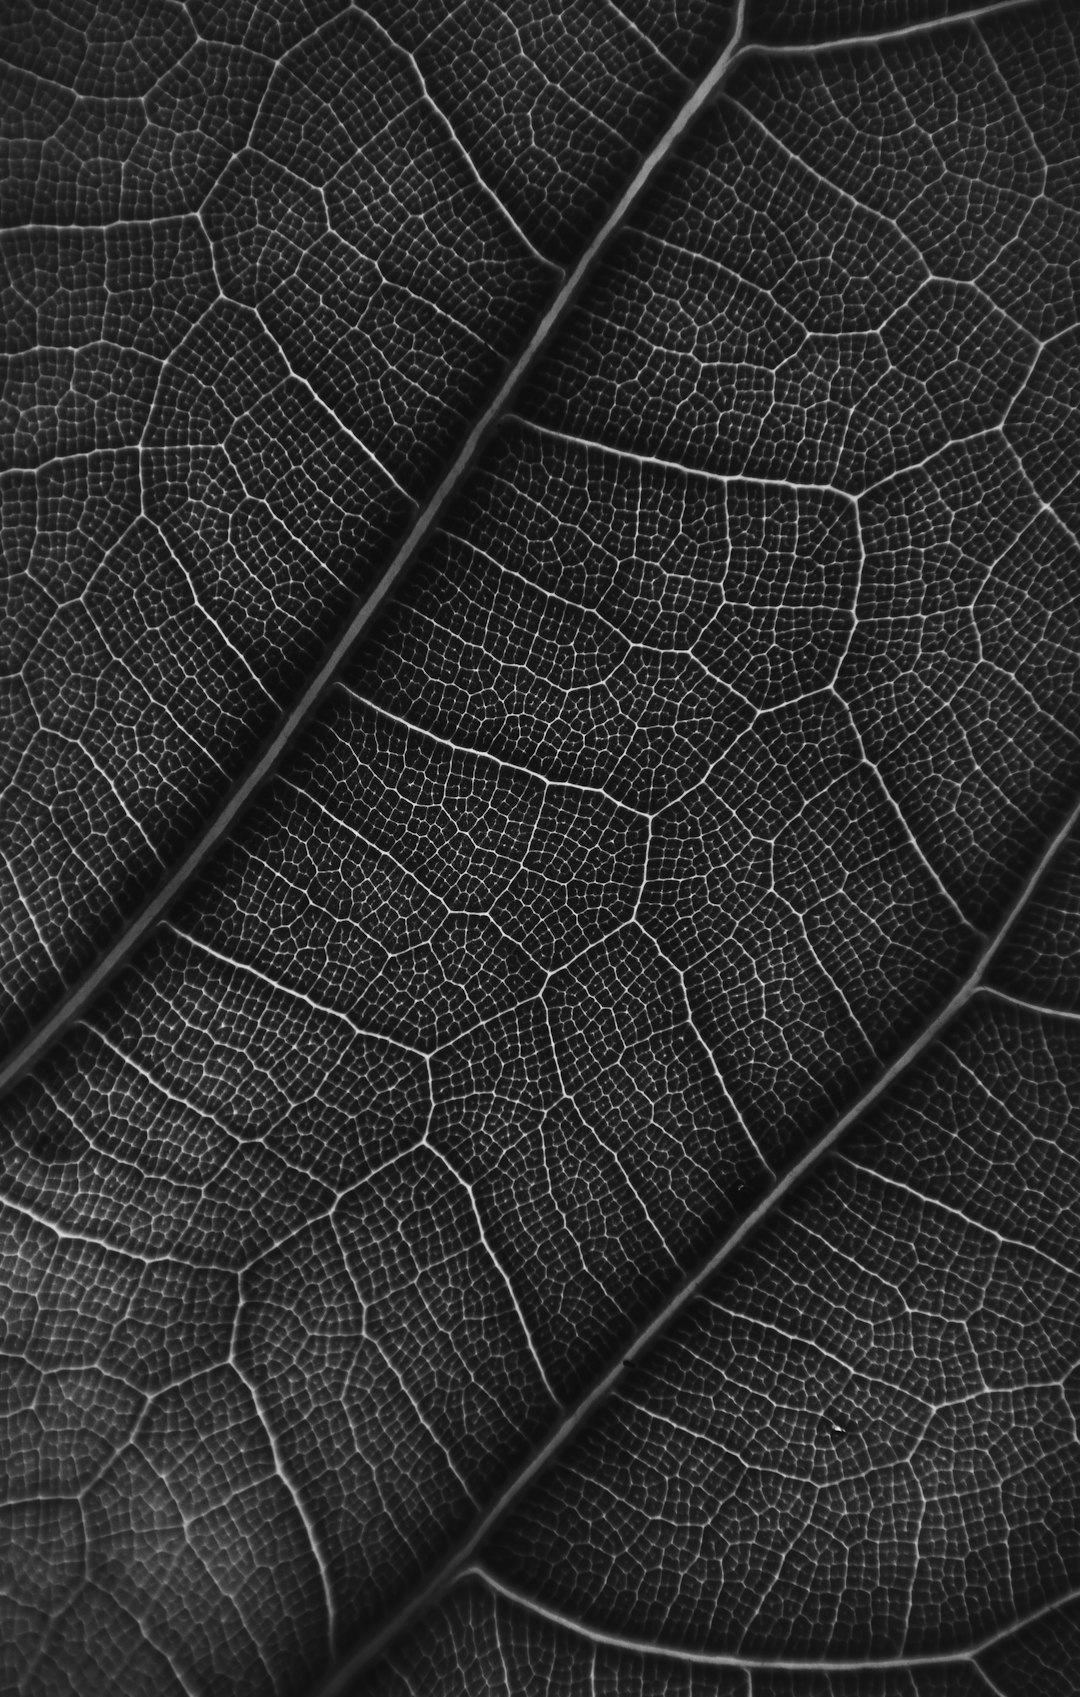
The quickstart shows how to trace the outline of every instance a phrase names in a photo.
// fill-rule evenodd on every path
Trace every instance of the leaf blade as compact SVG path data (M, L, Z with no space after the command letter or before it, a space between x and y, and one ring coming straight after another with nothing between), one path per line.
M873 538L850 530L850 495L786 488L774 465L683 472L677 460L610 471L610 447L558 442L526 421L509 429L355 671L168 927L20 1096L34 1122L13 1125L6 1187L25 1234L51 1223L63 1280L82 1302L138 1287L140 1266L186 1271L188 1295L173 1312L199 1342L198 1392L151 1376L143 1423L117 1402L114 1464L89 1485L93 1560L115 1575L110 1606L134 1612L181 1682L212 1677L162 1609L162 1568L186 1542L161 1496L162 1543L130 1524L138 1581L114 1529L130 1514L147 1427L153 1466L193 1527L205 1571L190 1582L209 1620L235 1594L225 1555L250 1562L270 1519L290 1527L297 1614L314 1623L325 1583L384 1619L404 1589L425 1585L480 1497L492 1498L557 1397L576 1398L599 1349L632 1337L692 1248L754 1216L766 1165L790 1171L861 1100L870 1059L903 1058L902 1017L918 1059L958 970L972 1000L970 905L1004 937L1025 858L1068 788L1068 718L1058 710L1071 660L1040 670L1038 621L1063 629L1058 580L1071 558L1043 516L954 499L999 461L939 449L926 469L901 465L902 497L882 509L876 581L887 570L888 526L940 485L948 535L912 530L911 550L928 552L923 588L977 599L985 667L1008 657L1029 693L1010 697L1019 758L990 768L1013 816L987 826L977 869L939 867L948 831L927 845L886 791L853 776L868 753L832 704L855 626L875 616L848 588ZM723 950L759 965L769 953L738 930L752 901L764 899L796 997L726 998L742 1047L720 1038L699 966L704 915ZM198 1473L223 1480L230 1428L262 1467L243 1528L218 1502L190 1496L189 1424L201 1422ZM921 682L947 676L969 633L932 606ZM1048 598L1015 648L1016 584L1035 558L1053 563ZM845 591L824 610L804 567L823 554ZM750 1052L740 1011L782 1034L764 1061ZM242 1633L265 1631L267 1598L246 1587ZM609 321L620 312L617 268L593 277ZM898 1000L875 1027L869 960ZM677 513L679 551L700 536L696 574L653 516ZM208 1323L212 1290L232 1322L227 1352ZM715 884L716 844L743 855L727 885ZM591 704L578 718L541 705L560 690ZM425 682L403 714L393 707L410 669ZM639 733L612 732L608 693ZM299 1651L276 1638L266 1653L283 1669ZM1016 826L1026 796L1037 796L1038 818ZM957 688L959 722L981 697ZM753 728L762 719L783 729L772 745ZM721 315L733 296L696 293ZM442 606L463 559L472 574ZM549 498L526 494L531 463ZM953 818L985 820L982 798ZM479 608L484 641L465 635ZM551 578L570 559L578 579ZM850 1079L832 1063L854 1053Z

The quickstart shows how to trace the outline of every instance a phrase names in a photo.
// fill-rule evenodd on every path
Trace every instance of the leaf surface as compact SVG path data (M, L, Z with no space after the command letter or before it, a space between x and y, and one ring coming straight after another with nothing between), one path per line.
M14 652L7 974L13 1052L3 1106L5 1687L25 1692L711 1693L911 1697L1068 1692L1080 1639L1078 952L1077 465L1080 70L1074 18L1060 5L764 4L739 9L470 4L464 8L28 10L9 26L15 121L9 235Z

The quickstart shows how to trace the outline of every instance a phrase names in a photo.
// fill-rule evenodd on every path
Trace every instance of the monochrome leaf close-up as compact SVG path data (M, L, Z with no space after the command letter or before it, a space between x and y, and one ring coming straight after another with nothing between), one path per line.
M1066 0L369 0L16 0L3 29L3 730L0 746L0 1692L54 1697L1071 1697L1080 1649L1080 13Z

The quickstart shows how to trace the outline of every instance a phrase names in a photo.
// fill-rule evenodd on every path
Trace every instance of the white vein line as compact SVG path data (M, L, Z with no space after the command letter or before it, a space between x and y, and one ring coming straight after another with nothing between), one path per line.
M983 935L964 912L959 903L949 890L939 872L922 846L903 810L894 795L877 762L868 754L854 707L836 686L835 681L828 687L843 707L858 745L863 766L871 773L878 789L905 836L909 846L940 895L967 931L979 936Z
M704 1294L699 1300L723 1318L735 1320L757 1333L765 1333L782 1339L838 1368L847 1380L857 1380L866 1385L878 1385L891 1392L901 1391L933 1414L937 1408L919 1393L907 1392L895 1380L870 1371L865 1365L845 1358L819 1341L800 1334L776 1320L768 1320L727 1302L719 1302L713 1297ZM709 1366L708 1357L692 1346L687 1338L671 1342L671 1350L680 1352L702 1367ZM753 1377L752 1370L740 1377L733 1371L725 1370L723 1376L730 1385L748 1389Z
M6 226L5 235L16 231L29 234L40 231L64 233L75 232L83 234L88 230L105 233L113 230L148 229L158 226L182 224L188 222L201 222L201 212L196 211L106 219L95 222L91 225L75 222L62 222L28 219L15 226ZM84 457L88 454L99 453L115 454L130 451L127 447L102 446L90 449L76 450L72 457ZM84 96L87 100L97 98L113 100L113 96L105 97ZM295 178L297 173L289 171L288 175ZM34 470L43 462L35 462Z
M525 571L509 564L473 539L443 526L441 533L444 538L491 565L497 572L523 585L528 592L567 609L582 620L591 619L608 631L623 650L637 650L664 655L672 651L660 642L650 643L629 638L609 616L536 580ZM495 472L489 470L485 472L490 481L518 495L511 481ZM524 496L546 517L553 517L551 510L533 496ZM588 685L567 685L561 692L567 696L582 692ZM437 629L437 622L431 615L419 614L414 608L413 616L423 617L428 624ZM539 675L534 665L522 666L533 675Z
M926 1520L930 1507L930 1500L927 1492L920 1484L916 1514L916 1524L911 1535L910 1546L915 1556L916 1570L922 1558L923 1538ZM906 1594L901 1631L901 1642L910 1642L911 1621L915 1602L916 1587L912 1581L906 1587ZM909 1453L908 1464L910 1465L911 1457Z
M459 1173L444 1153L434 1143L426 1142L425 1146L436 1156L468 1196L482 1248L500 1277L507 1291L520 1327L544 1388L556 1408L563 1408L563 1403L551 1384L520 1303L514 1286L499 1257L489 1242L481 1211L476 1199L474 1186Z
M647 227L628 222L627 228L642 242L679 255L718 273L724 278L756 295L765 297L772 312L781 315L802 338L798 348L785 358L785 364L796 354L803 352L808 341L821 339L834 340L848 333L812 330L790 309L777 300L772 286L758 282L732 266L699 249L693 249L658 235Z
M69 746L78 748L112 792L119 810L130 823L145 844L152 858L159 866L163 865L159 846L154 843L146 826L128 804L122 793L118 779L83 743L81 734L73 735L64 730L52 733ZM182 735L219 770L223 772L220 762L206 749L197 740L185 726L180 724L165 702L159 702L123 657L116 656L119 664L140 690L178 725ZM100 885L103 879L80 850L78 858ZM167 787L177 794L181 793L177 784L169 778ZM112 649L106 644L107 651L112 655Z
M626 1393L619 1393L617 1399L618 1405L640 1416L649 1423L661 1425L707 1447L739 1461L743 1460L742 1452L734 1443L728 1444L706 1431L685 1425L659 1409L643 1405ZM760 1471L767 1472L773 1477L790 1480L801 1476L780 1467L761 1467Z
M1011 85L985 39L980 36L979 49L989 66L991 79L995 82L1005 100L1011 107L1014 115L1041 166L1042 177L1039 198L1048 198L1046 192L1049 175L1049 163ZM990 262L980 274L984 276L994 262Z
M551 1019L550 1007L540 998L549 1045L549 1056L554 1067L561 1093L559 1102L568 1101L592 1134L598 1147L609 1157L616 1171L639 1207L647 1226L654 1236L668 1260L677 1268L678 1260L656 1222L630 1171L628 1171L618 1150L609 1143L593 1121L587 1117L566 1083ZM545 1144L545 1169L547 1164ZM555 1193L553 1188L552 1197L555 1201Z
M722 678L701 659L696 650L714 619L699 631L692 642L679 648L628 637L608 616L550 588L511 566L471 539L443 527L440 536L487 562L498 572L521 583L529 593L566 608L584 620L592 620L611 634L620 646L621 652L609 670L601 677L592 677L586 682L554 685L540 670L534 656L509 663L515 669L548 684L566 699L585 694L599 683L608 684L629 653L684 656L711 681L753 710L753 705L744 694ZM410 616L439 632L441 628L435 616L412 606ZM785 606L808 612L817 610L807 602L785 602ZM547 517L553 516L540 500L524 496ZM506 479L487 471L490 481L513 489ZM729 599L725 604L730 607L746 605ZM433 735L421 727L413 726L420 734ZM480 754L485 752L477 749L469 752ZM545 780L554 784L561 780Z
M193 604L202 617L217 633L224 647L232 653L245 669L256 686L276 710L280 711L280 703L268 688L245 653L229 636L219 621L201 600L198 587L193 576L178 555L165 528L159 524L155 524L155 528L170 556L187 585L191 595ZM145 682L139 677L139 682L150 692ZM108 551L107 558L115 551L115 546Z
M862 500L878 493L920 471L932 466L949 452L996 438L1014 456L1020 475L1034 495L1030 477L1015 448L1005 433L1003 422L988 426L976 428L966 435L956 435L931 450L921 459L907 461L860 487L858 499ZM1029 526L1025 525L1010 542L1009 546L1025 533ZM993 568L1002 562L998 559L990 563ZM887 615L881 614L877 618L884 619Z
M443 895L423 884L416 872L412 870L387 847L380 844L334 811L314 794L289 778L279 777L277 781L279 785L292 791L304 807L313 807L336 828L352 838L383 866L389 863L397 874L441 907L446 915L477 910L453 909ZM350 924L369 944L374 941L360 920L349 920ZM274 869L245 846L244 852L253 860L267 866L267 870L280 876L280 869ZM338 919L328 909L317 904L308 896L309 905L318 911L326 913L336 924ZM392 959L393 951L383 946L383 953Z
M358 1180L335 1193L332 1200L318 1210L302 1216L297 1223L256 1249L251 1259L238 1268L228 1265L226 1271L237 1271L242 1275L250 1272L290 1243L294 1242L320 1224L329 1221L336 1233L335 1214L341 1204L361 1191L374 1180L412 1155L422 1144L422 1139L418 1140L369 1170ZM296 1169L323 1189L333 1193L333 1187L326 1181L304 1169Z
M774 898L792 917L801 934L807 951L823 980L840 1002L850 1022L860 1037L871 1060L877 1057L877 1052L839 978L826 965L813 939L809 922L811 915L823 904L819 902L803 911L795 907L789 898L781 894L774 884L772 891ZM843 895L857 911L862 911L848 893L845 880ZM870 919L878 935L882 934L883 926L864 913L865 918Z
M765 1671L813 1671L831 1673L895 1669L971 1663L981 1654L1033 1622L1080 1598L1080 1588L1074 1589L1034 1609L965 1649L936 1652L900 1653L892 1657L838 1658L800 1658L692 1650L612 1632L552 1607L498 1577L477 1561L462 1570L461 1579L476 1578L496 1596L590 1642L646 1656L694 1665Z
M1049 723L1064 739L1075 743L1079 740L1078 733L1047 706L1041 703L1030 686L1021 680L1017 673L1000 662L986 658L982 651L982 631L976 631L979 639L980 652L977 664L985 674L1002 679L1007 687L1018 692L1030 709L1031 716ZM1073 656L1064 643L1051 638L1039 644L1040 650L1045 652L1047 660L1057 657L1062 657L1071 662Z
M266 1434L277 1474L289 1495L303 1526L320 1575L327 1617L328 1646L331 1656L334 1652L336 1613L329 1567L320 1545L318 1529L307 1509L298 1488L294 1483L282 1457L273 1425L264 1407L256 1385L245 1374L236 1356L234 1348L239 1318L245 1304L242 1297L238 1304L227 1363L247 1389L261 1425Z
M842 1154L836 1158L853 1170L864 1174L874 1181L904 1192L928 1209L944 1212L957 1219L972 1230L993 1238L1002 1247L1011 1246L1046 1261L1073 1282L1077 1281L1078 1269L1060 1261L1047 1251L1021 1238L1010 1237L993 1226L967 1215L960 1209L935 1197L926 1195L907 1183L856 1160L848 1155Z
M601 786L551 778L542 772L484 750L456 743L434 731L392 712L376 701L359 693L342 680L338 686L347 697L368 712L400 727L411 735L432 742L465 759L488 762L505 770L519 773L533 783L549 789L599 796L615 808L634 817L648 820L651 816L648 812L622 801Z
M1007 1697L1007 1695L999 1685L995 1682L981 1665L976 1661L975 1666L978 1674L992 1697Z
M661 49L622 9L614 0L604 0L607 9L616 16L626 29L645 44L649 51L662 61L683 83L687 84L690 80Z
M15 859L5 854L2 858L2 863L10 879L19 903L24 911L38 945L43 952L55 973L62 978L61 968L42 928L36 911L22 887ZM25 759L19 762L19 770L26 764ZM5 793L14 788L14 783L8 787Z
M1080 1024L1080 1011L1050 1006L1020 996L991 984L981 984L979 988L979 993L1034 1015Z
M359 1026L342 1010L318 1002L303 992L278 981L254 966L216 950L210 945L186 932L171 921L165 921L162 928L169 931L193 948L212 957L232 970L254 977L273 991L300 1002L314 1011L342 1022L359 1037L380 1043L384 1042L412 1054L419 1052L393 1037Z
M48 1231L60 1241L100 1247L122 1260L144 1266L166 1264L201 1271L211 1270L229 1272L234 1271L228 1262L220 1262L208 1257L204 1259L189 1259L168 1249L152 1252L142 1249L134 1249L105 1236L65 1226L50 1218L31 1203L4 1190L0 1195L0 1211L6 1208Z
M120 1046L109 1038L90 1019L81 1022L84 1029L90 1032L97 1041L114 1055L121 1063L146 1081L168 1101L182 1108L198 1118L214 1125L233 1143L240 1142L237 1133L220 1120L215 1112L207 1107L201 1106L169 1088L146 1067L137 1061Z
M443 1440L406 1381L405 1375L388 1352L382 1340L368 1330L367 1316L370 1305L361 1294L339 1226L335 1205L328 1218L342 1265L353 1291L360 1316L362 1338L376 1352L395 1381L403 1399L408 1403L417 1422L444 1460L466 1499L476 1507L476 1500L466 1479L459 1470L448 1443ZM361 1427L364 1404L361 1398L343 1396L341 1400L357 1454L362 1456L364 1449ZM420 1296L430 1316L430 1305ZM348 1373L351 1388L354 1368ZM380 1490L380 1499L385 1503L385 1498Z
M984 7L972 7L964 11L908 25L866 34L832 38L818 43L790 44L746 43L735 57L736 61L753 56L774 58L811 57L833 51L871 47L935 33L964 24L979 24L988 18L1004 13L1033 9L1041 0L998 0Z
M354 241L347 238L331 227L331 233L360 260L374 265L382 283L391 289L398 291L428 310L436 317L454 326L470 342L491 353L498 353L498 349L474 327L458 317L430 292L426 293L418 290L405 281L395 281L386 274L379 259L373 257ZM410 385L428 399L439 403L444 399L439 386L426 387L415 373L409 380ZM410 496L414 504L418 503Z
M357 435L318 391L310 379L295 368L281 341L267 326L259 306L250 306L246 309L251 311L261 330L281 358L287 377L306 390L321 413L330 419L335 427L350 440L395 490L415 507L415 499L365 441ZM246 409L234 422L224 439L227 443L240 418L250 416L251 409ZM270 389L270 395L283 386L282 382Z
M809 176L831 194L852 207L864 216L892 229L903 246L916 261L923 274L917 287L921 287L935 275L913 240L902 228L895 217L879 210L870 205L851 189L844 187L792 148L749 108L731 97L738 111L760 134L768 145L782 154L801 172ZM881 324L875 327L880 334ZM891 311L883 322L892 316Z
M598 440L579 436L542 425L520 414L509 412L504 417L525 429L540 435L571 446L617 458L676 472L686 479L698 478L723 485L752 483L760 486L779 487L798 492L829 493L854 505L857 498L853 493L828 482L803 482L771 476L763 477L746 472L721 473L687 465L681 462L613 446Z
M534 244L493 188L481 174L469 151L459 138L449 118L431 94L418 61L412 53L402 49L398 43L392 42L398 52L404 52L412 68L421 91L423 100L444 128L453 147L485 198L494 205L505 222L532 257L548 271L560 276L566 275L563 268L542 253ZM361 13L388 40L392 40L376 21L365 12Z
M634 912L630 919L656 948L662 959L678 980L685 1012L685 1022L702 1052L728 1106L758 1162L772 1181L776 1175L751 1131L728 1085L716 1057L713 1045L708 1042L698 1027L686 980L686 972L673 962L638 919L637 914L648 877L651 842L651 820L650 835L646 850L644 873Z

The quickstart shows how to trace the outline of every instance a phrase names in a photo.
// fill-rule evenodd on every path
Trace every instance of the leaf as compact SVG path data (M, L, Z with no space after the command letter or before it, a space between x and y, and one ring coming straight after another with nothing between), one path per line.
M1079 1646L1080 1159L1077 466L1080 66L1071 7L763 0L743 8L571 5L70 6L55 0L8 22L10 173L5 193L12 589L5 974L11 1052L3 1110L3 1688L26 1693L679 1693L681 1697L1068 1697Z

